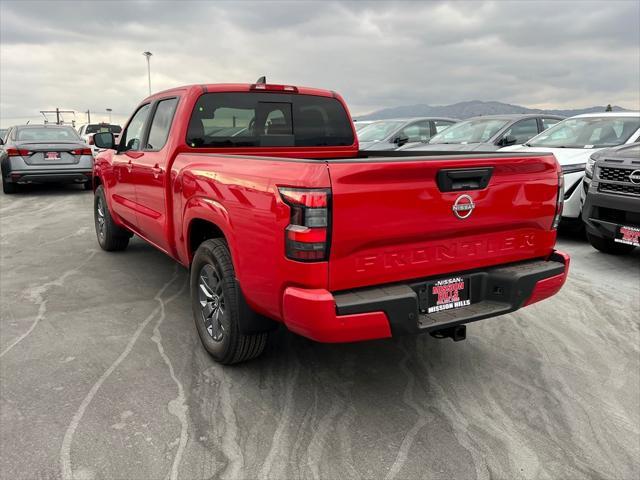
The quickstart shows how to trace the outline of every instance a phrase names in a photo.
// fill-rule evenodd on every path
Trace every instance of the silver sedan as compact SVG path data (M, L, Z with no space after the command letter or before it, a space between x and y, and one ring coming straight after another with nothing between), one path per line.
M90 148L78 135L76 131L70 126L53 125L24 125L11 127L4 140L0 140L0 158L3 190L5 194L15 193L20 184L55 182L64 183L74 183L83 184L86 189L92 189L93 156Z

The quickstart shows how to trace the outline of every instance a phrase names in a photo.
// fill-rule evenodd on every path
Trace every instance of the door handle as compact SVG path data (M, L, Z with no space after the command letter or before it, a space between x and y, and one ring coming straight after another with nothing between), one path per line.
M131 160L128 160L127 164L126 162L126 167L128 172L131 173L133 165Z
M156 179L163 173L163 169L158 165L160 164L155 164L152 168L153 175Z
M486 168L466 169L444 169L439 171L436 178L437 184L441 192L451 192L467 190L480 190L486 188L492 176L493 167Z

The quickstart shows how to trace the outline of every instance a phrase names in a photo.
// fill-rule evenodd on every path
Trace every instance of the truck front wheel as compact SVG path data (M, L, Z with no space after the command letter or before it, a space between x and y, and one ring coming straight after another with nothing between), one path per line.
M109 211L106 200L103 186L99 185L95 192L94 199L94 220L98 243L103 250L110 251L117 251L126 249L128 245L131 234L126 230L114 223Z
M255 358L263 352L267 341L267 332L248 335L241 332L239 326L240 305L239 300L240 293L229 251L225 242L220 239L211 239L203 242L196 251L191 267L190 282L192 309L197 330L204 347L217 362L224 364L234 364Z
M613 239L605 238L597 236L587 232L587 237L590 244L596 249L604 253L616 255L620 255L629 253L634 250L635 246L615 242Z

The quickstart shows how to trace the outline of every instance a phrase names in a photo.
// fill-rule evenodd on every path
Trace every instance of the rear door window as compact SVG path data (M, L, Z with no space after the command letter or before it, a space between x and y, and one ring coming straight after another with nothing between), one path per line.
M312 147L353 145L354 140L352 127L348 115L340 102L336 98L291 94L242 92L244 93L204 93L197 101L189 123L186 141L188 145L194 148L205 148L300 146Z
M176 98L167 99L159 101L154 114L149 133L146 145L146 149L151 150L159 150L163 148L167 140L174 115L178 99Z

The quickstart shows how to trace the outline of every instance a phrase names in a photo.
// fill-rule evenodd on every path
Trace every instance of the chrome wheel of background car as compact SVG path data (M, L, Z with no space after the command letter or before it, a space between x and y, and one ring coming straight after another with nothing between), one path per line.
M98 230L98 234L101 239L104 238L105 222L105 211L103 202L102 198L98 197L96 207L96 211L97 215L96 218Z
M207 331L214 341L219 342L224 338L225 329L222 321L225 313L225 304L221 278L214 266L210 264L206 264L200 269L198 290L199 300L201 307L201 316Z

